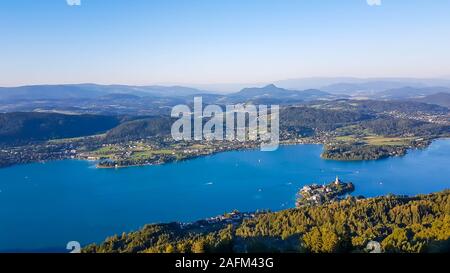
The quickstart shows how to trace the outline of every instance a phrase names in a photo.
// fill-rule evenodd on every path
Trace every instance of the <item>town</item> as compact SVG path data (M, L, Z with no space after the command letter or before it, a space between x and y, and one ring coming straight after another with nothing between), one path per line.
M307 206L312 205L321 205L327 203L333 202L339 200L340 197L350 193L354 191L355 187L351 182L347 183L343 182L337 176L335 181L327 185L318 185L316 184L304 186L300 191L297 197L296 206L297 207Z

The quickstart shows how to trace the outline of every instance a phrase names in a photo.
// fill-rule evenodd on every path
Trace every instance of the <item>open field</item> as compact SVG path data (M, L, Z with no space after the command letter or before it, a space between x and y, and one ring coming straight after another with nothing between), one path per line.
M408 145L415 138L401 137L394 137L374 136L370 136L362 138L363 141L370 145L386 145L399 146Z
M48 143L51 144L52 144L71 143L77 141L86 140L84 139L93 138L100 138L105 136L105 134L96 134L98 135L93 135L80 137L68 138L58 139L48 140Z

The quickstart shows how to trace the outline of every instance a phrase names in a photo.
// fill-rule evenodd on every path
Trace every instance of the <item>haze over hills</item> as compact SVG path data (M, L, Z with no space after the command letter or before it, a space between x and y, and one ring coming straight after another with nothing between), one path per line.
M81 84L79 85L35 85L31 86L9 87L4 87L0 88L0 100L27 100L50 99L58 99L91 98L97 97L106 94L101 90L100 90L94 85L87 85Z
M83 99L96 98L110 94L129 94L139 96L172 97L179 97L203 93L208 93L210 92L187 87L175 86L140 86L118 85L79 84L66 84L64 85L38 85L14 87L6 87L0 88L0 100L36 100L45 99L49 100L60 99Z
M434 78L417 78L395 77L373 78L341 77L307 77L303 78L295 78L283 80L276 80L268 82L231 83L201 84L180 84L182 85L204 90L214 90L218 92L229 93L234 93L240 90L251 86L258 87L263 87L272 83L279 87L294 90L318 89L332 93L340 93L349 94L360 91L383 91L389 89L405 87L409 86L413 87L450 86L450 77Z
M429 95L425 97L417 99L416 100L416 101L443 106L449 108L450 108L450 92L446 92L448 93L440 93Z
M400 77L372 78L340 77L312 77L308 78L303 78L282 80L271 83L235 84L215 84L193 85L186 85L205 90L214 90L218 92L223 92L227 95L240 93L237 89L242 91L248 89L249 87L258 89L264 91L264 89L273 84L277 87L287 90L308 90L312 89L319 90L330 95L360 96L379 99L385 97L390 100L390 92L394 93L401 92L401 90L395 90L406 88L423 89L419 91L414 91L414 94L410 95L404 90L404 95L399 95L393 94L392 97L399 98L408 98L416 96L419 94L427 95L432 93L447 92L446 88L450 88L450 78L398 78ZM383 93L380 95L377 93Z
M101 114L122 114L155 115L163 111L167 114L171 106L179 104L191 104L194 96L202 96L204 104L228 104L243 103L266 104L284 104L305 103L318 100L353 99L397 100L409 100L436 94L443 94L450 93L450 80L441 79L432 80L408 79L377 79L337 78L309 78L302 80L295 80L281 81L276 84L270 84L260 87L248 86L234 93L221 94L214 91L181 86L161 86L157 85L149 86L82 84L52 85L41 85L0 88L0 112L34 111L47 112ZM320 88L295 89L291 88L286 88L282 85L294 85L299 83L303 86L318 85L322 83L330 83L339 80L346 80L347 82L336 83ZM427 103L443 104L432 98ZM443 85L428 86L428 84L439 84Z
M413 87L418 88L438 86L450 87L450 79L444 78L429 79L425 78L366 78L344 77L315 77L311 78L305 78L284 80L275 82L280 87L300 90L314 88L322 90L330 93L345 94L349 95L360 92L371 93L384 91L390 89L406 87Z
M201 96L204 103L217 104L242 103L246 102L270 104L285 104L316 100L342 98L346 96L336 96L320 90L312 89L299 91L280 88L272 84L261 88L254 87L250 88L245 88L238 92L223 95L208 91L188 87L174 86L138 86L81 84L77 85L44 85L4 88L0 88L0 112L27 111L52 111L56 110L60 112L70 111L75 112L108 114L111 110L123 114L128 113L119 112L127 108L132 108L136 110L149 110L173 106L179 104L191 104L194 96ZM151 111L137 114L153 115Z
M322 89L332 93L343 94L341 93L348 94L357 94L361 93L370 94L374 94L378 92L384 92L382 91L398 88L402 88L406 86L411 83L404 82L384 81L370 81L372 82L356 83L338 83L323 87ZM426 86L420 83L413 83L414 86L419 87L423 87Z
M376 93L374 96L375 98L384 99L405 99L422 97L427 96L434 94L441 93L450 93L450 88L446 87L426 87L422 88L406 87L401 88L392 89Z
M247 87L235 93L230 93L225 95L221 95L216 92L181 86L139 86L117 85L79 84L72 84L70 85L40 85L13 87L0 87L0 100L35 100L46 99L50 100L61 99L84 99L104 97L119 97L117 96L107 96L113 94L130 95L142 97L174 97L178 98L203 94L216 95L217 97L224 96L232 98L241 98L272 97L279 96L283 98L288 97L292 97L306 99L332 95L323 91L310 89L305 91L290 90L277 87L273 84L268 85L260 88L256 87Z
M271 84L260 88L256 87L249 88L245 88L238 92L226 96L226 100L230 102L239 102L250 101L254 102L269 101L276 103L282 103L307 101L321 99L330 99L336 97L324 91L312 89L300 91L286 89L278 87L273 84Z
M89 98L111 93L122 93L133 94L141 96L151 95L158 96L177 97L198 94L227 94L238 93L244 89L253 87L262 88L272 85L288 90L300 90L317 89L329 93L343 94L350 95L359 92L381 92L392 89L397 89L407 87L417 88L438 87L446 87L450 88L450 79L444 78L429 79L423 78L367 78L345 77L311 77L276 81L265 83L244 83L208 84L193 84L151 85L143 86L111 84L112 85L90 84L69 84L47 85L34 85L14 87L0 87L0 100L5 99L32 99L44 97L48 99L52 98L55 99L75 97Z

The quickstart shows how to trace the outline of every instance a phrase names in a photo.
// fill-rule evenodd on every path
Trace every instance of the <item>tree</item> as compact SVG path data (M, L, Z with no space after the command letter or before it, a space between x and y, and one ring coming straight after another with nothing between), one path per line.
M195 243L193 244L191 249L193 253L205 253L205 246L204 242L200 240L200 241L193 242Z
M168 246L167 244L165 251L163 252L168 253L175 253L175 248L170 244Z
M322 248L322 236L320 231L319 228L315 227L309 232L307 233L303 236L303 241L305 246L313 252L321 252Z
M411 250L411 246L408 241L409 241L408 234L407 230L406 230L402 228L395 228L391 234L385 238L382 242L382 247L388 252L402 252L406 251Z
M337 252L339 249L340 242L339 237L331 228L327 227L323 227L322 229L321 227L322 243L322 247L321 252L332 253Z

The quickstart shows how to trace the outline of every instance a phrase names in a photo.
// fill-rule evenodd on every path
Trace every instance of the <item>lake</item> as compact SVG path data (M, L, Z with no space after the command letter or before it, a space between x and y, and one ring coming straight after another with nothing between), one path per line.
M258 209L280 210L294 207L296 193L304 184L332 182L337 175L345 182L353 182L356 187L355 195L370 197L391 193L411 195L434 192L450 188L450 140L438 140L425 150L415 150L400 158L391 158L379 161L351 162L326 161L320 158L322 145L284 146L274 152L261 152L257 150L227 152L186 161L157 166L136 167L121 169L96 169L94 162L70 160L22 165L0 169L0 251L63 251L68 241L79 241L82 245L102 241L108 236L138 229L147 223L178 221L183 222L201 219L237 209L241 211L254 211Z

